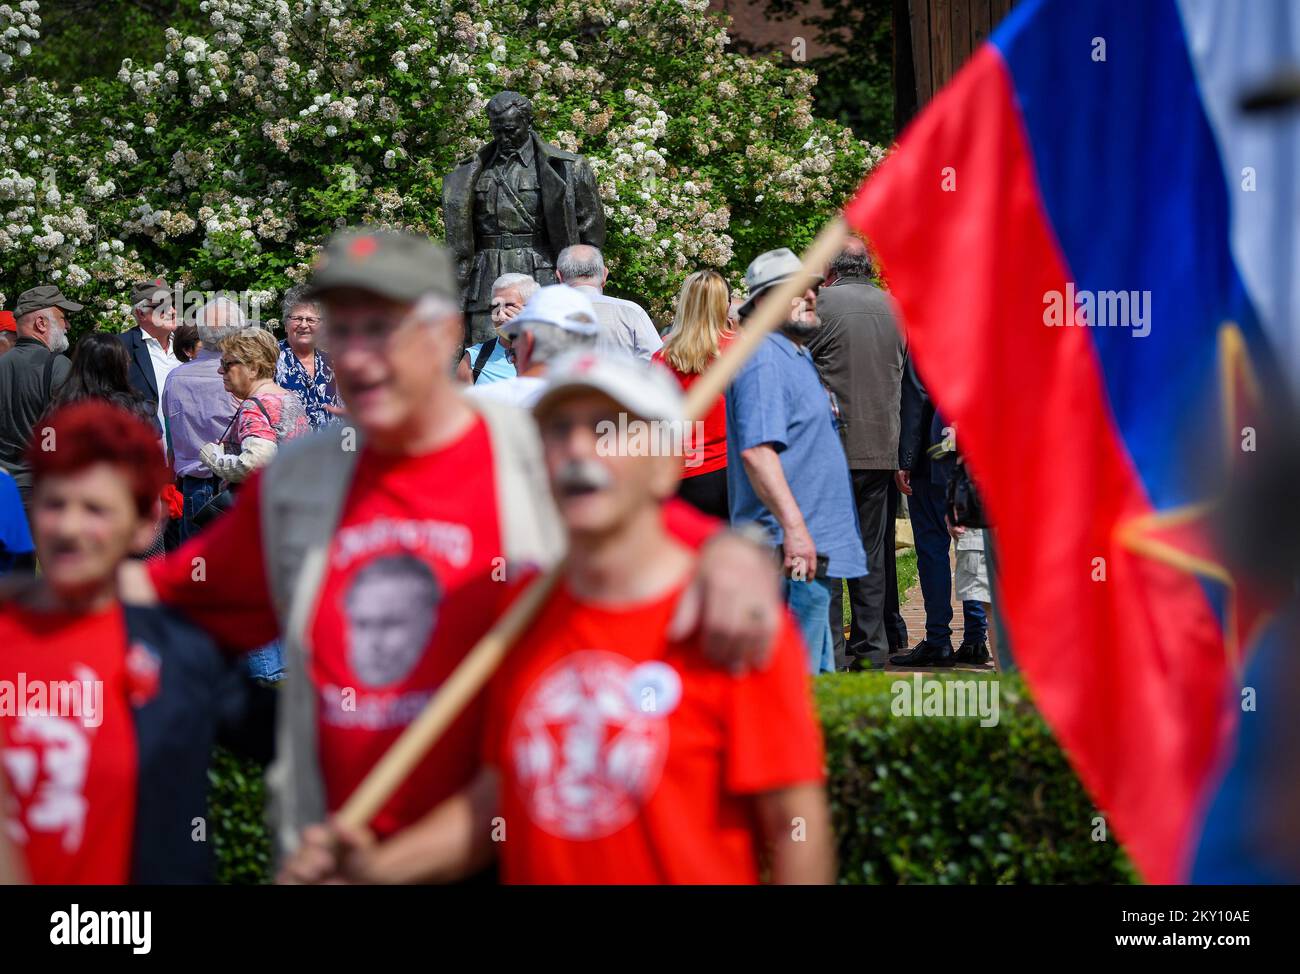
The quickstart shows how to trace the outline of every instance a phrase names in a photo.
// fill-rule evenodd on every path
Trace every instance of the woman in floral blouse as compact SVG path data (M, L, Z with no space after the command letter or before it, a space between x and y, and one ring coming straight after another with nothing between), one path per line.
M305 299L305 286L296 286L287 292L282 305L286 338L279 343L280 351L275 371L275 384L296 394L303 403L311 428L318 428L330 422L335 417L329 408L341 406L327 353L317 348L321 317L319 306Z

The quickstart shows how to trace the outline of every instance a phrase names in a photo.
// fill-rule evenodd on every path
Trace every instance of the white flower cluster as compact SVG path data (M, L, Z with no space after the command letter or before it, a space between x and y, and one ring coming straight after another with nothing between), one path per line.
M38 12L39 4L34 0L23 0L15 7L9 4L0 4L0 72L7 72L18 58L27 57L31 52L31 41L38 39L41 20Z
M8 88L2 70L25 51L40 25L36 0L0 6L0 288L21 290L54 271L100 313L117 321L124 291L137 278L155 272L244 290L304 280L319 240L334 227L365 221L442 235L439 177L487 139L485 104L497 90L516 89L532 99L537 130L565 150L584 153L591 163L608 216L607 252L622 289L640 294L660 319L684 274L701 266L728 267L753 255L760 221L772 211L772 234L835 208L882 153L812 115L811 74L727 53L728 36L703 0L454 0L431 5L410 0L202 0L210 28L191 36L168 26L142 60L124 59L113 87L62 90L33 78Z

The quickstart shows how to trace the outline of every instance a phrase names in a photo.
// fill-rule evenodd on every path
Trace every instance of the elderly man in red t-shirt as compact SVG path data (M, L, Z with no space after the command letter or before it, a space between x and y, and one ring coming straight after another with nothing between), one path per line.
M823 759L800 637L792 619L784 613L771 661L759 670L734 675L704 662L695 637L677 638L668 632L674 606L695 570L697 554L666 529L662 503L676 488L680 464L671 447L672 433L683 417L681 391L668 373L622 356L577 352L555 363L548 390L535 409L552 488L570 541L564 575L551 599L516 646L489 691L482 770L471 785L384 848L362 836L313 828L285 875L295 881L405 882L460 879L498 857L504 881L522 883L755 883L766 873L776 883L816 883L833 881L832 833L823 786Z
M540 444L530 415L505 404L468 401L450 373L464 327L448 253L423 237L366 228L340 233L323 250L310 283L310 296L324 307L323 327L349 420L287 444L273 463L243 484L231 511L171 556L150 564L147 578L123 577L124 592L173 604L235 651L249 651L279 637L284 641L286 674L279 711L276 764L269 774L279 850L292 851L303 828L326 820L347 798L498 616L519 570L550 565L563 553L563 534L545 483ZM703 545L699 569L678 604L681 631L701 629L706 649L724 663L763 658L779 619L779 594L761 549L728 531ZM465 711L370 823L379 838L396 836L476 775L483 706L480 698ZM671 511L678 534L699 544L716 530Z

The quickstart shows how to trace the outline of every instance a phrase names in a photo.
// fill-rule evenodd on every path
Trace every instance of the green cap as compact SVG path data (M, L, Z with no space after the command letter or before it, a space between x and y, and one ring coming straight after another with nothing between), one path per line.
M65 297L56 285L43 285L28 290L19 295L14 310L15 318L21 318L29 313L57 306L67 312L75 312L83 310L83 305L72 301Z
M165 279L160 277L152 280L141 282L134 285L131 295L131 304L133 308L145 301L156 301L162 298L170 298L170 290Z
M448 252L425 237L382 229L354 228L335 233L317 259L309 284L308 297L317 298L329 291L345 288L357 288L395 301L413 302L426 295L438 295L459 303L459 293Z

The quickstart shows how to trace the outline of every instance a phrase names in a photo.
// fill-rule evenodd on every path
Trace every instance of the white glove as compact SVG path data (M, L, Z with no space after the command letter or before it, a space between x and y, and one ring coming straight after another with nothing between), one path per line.
M231 483L238 483L245 479L255 470L269 463L274 457L277 447L275 442L257 437L247 437L241 444L241 452L237 454L228 454L220 444L207 444L200 451L201 459L215 475Z

